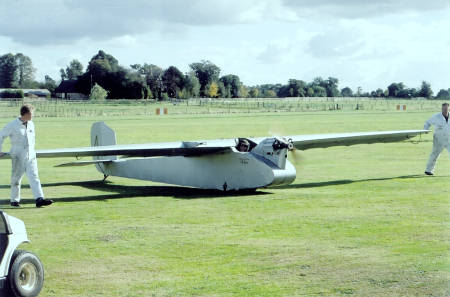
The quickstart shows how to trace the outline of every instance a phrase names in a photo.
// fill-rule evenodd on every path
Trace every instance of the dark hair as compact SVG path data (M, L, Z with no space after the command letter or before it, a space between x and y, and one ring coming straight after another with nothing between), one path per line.
M442 106L449 106L449 103L443 103Z
M33 111L34 109L34 107L32 105L26 104L21 107L20 112L21 116L22 116Z

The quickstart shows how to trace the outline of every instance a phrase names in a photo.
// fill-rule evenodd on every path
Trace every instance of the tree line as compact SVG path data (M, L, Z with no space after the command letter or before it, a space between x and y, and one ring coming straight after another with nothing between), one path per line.
M0 88L25 88L29 89L38 88L47 89L53 93L61 81L68 80L75 81L76 92L90 95L94 89L110 99L153 99L162 100L170 98L177 98L181 99L201 97L216 98L242 98L307 97L361 97L384 98L414 98L418 97L444 99L450 99L450 89L441 89L434 97L430 83L423 81L419 88L409 88L402 82L392 83L385 89L379 89L369 92L363 92L360 87L353 91L350 87L339 88L339 82L337 78L330 77L326 79L319 77L310 82L297 79L291 79L285 84L265 84L253 86L247 86L242 83L238 75L233 74L221 75L221 69L211 61L203 60L189 65L189 71L185 73L181 72L177 67L171 66L166 69L153 64L134 64L127 67L121 66L116 58L101 50L91 58L85 70L82 64L76 59L71 61L67 67L60 70L60 78L56 80L46 75L43 81L35 81L35 74L36 70L33 66L31 58L21 53L14 54L10 53L0 56Z

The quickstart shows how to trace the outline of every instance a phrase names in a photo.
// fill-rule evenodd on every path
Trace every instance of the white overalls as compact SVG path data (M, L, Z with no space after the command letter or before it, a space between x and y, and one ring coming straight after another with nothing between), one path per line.
M436 113L431 118L426 121L424 125L424 129L428 130L432 124L434 125L433 148L428 161L426 169L426 172L430 172L433 173L435 168L436 162L438 158L442 151L446 148L450 157L450 118L448 123L442 113Z
M11 146L10 154L12 162L11 187L11 202L20 202L20 190L22 177L26 172L32 192L35 199L44 197L38 174L35 146L35 128L33 122L29 120L25 125L20 118L17 118L6 125L0 132L0 152L1 152L3 141L10 136Z

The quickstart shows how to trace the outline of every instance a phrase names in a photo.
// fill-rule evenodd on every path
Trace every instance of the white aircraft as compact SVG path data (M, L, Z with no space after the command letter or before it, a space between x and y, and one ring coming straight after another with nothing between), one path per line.
M94 160L66 163L57 166L72 166L95 165L98 171L102 173L105 179L109 176L115 176L206 189L216 189L224 191L249 189L290 184L296 179L296 170L292 163L287 160L288 151L335 146L346 146L358 144L366 144L382 142L396 142L412 138L423 133L430 132L426 130L414 130L370 132L289 136L283 137L245 138L181 142L157 143L126 145L116 145L116 135L104 122L97 122L92 125L91 132L91 147L69 148L46 150L37 150L37 156L41 158L56 157L81 157L92 156ZM247 151L242 152L237 148L242 142L249 145Z

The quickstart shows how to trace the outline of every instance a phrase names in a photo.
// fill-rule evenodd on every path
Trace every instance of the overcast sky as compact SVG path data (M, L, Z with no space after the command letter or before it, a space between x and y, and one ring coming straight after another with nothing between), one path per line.
M354 89L360 86L367 91L385 87L392 82L403 82L410 87L418 87L422 80L430 81L435 92L442 88L450 88L450 0L256 0L130 0L126 1L100 0L0 0L0 54L20 52L31 57L37 71L36 78L41 81L46 73L59 80L59 69L66 66L73 59L78 59L85 67L92 56L101 49L117 58L122 66L138 63L152 63L165 68L173 64L183 72L188 71L189 63L207 59L219 66L224 74L237 74L246 85L269 83L286 83L290 77L309 81L318 76L339 78L340 87L349 86Z

